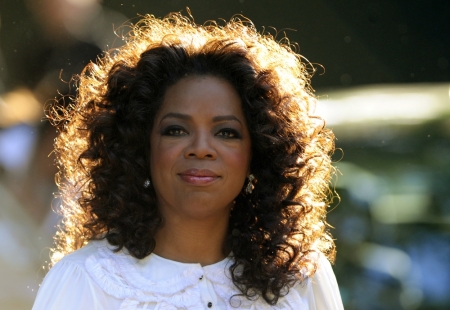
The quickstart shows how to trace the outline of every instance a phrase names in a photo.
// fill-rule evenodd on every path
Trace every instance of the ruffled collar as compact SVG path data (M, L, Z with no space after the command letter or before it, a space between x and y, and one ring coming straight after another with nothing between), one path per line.
M94 241L97 251L86 259L85 264L86 270L97 284L109 295L124 300L124 304L154 302L168 305L167 309L204 309L199 288L199 281L205 277L211 282L217 295L225 301L229 309L243 308L252 309L304 309L298 306L304 303L298 294L289 294L285 297L281 298L277 305L273 307L269 305L261 298L250 300L242 296L237 296L240 292L233 283L229 271L229 267L232 262L232 255L213 265L203 266L196 264L182 263L166 259L154 254L152 254L141 260L135 258L123 251L113 252L107 241ZM228 302L231 296L235 296L232 300L232 305Z

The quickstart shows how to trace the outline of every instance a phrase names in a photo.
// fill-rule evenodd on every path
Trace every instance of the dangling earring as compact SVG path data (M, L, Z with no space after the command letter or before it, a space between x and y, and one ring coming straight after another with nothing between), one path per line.
M151 183L149 179L146 179L143 185L144 188L150 188L148 187L152 184Z
M254 188L253 182L255 178L253 174L250 174L248 178L248 181L245 191L247 194L251 194Z

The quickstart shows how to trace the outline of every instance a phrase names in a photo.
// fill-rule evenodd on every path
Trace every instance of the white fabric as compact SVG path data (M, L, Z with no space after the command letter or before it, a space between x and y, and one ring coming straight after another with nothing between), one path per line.
M285 297L280 298L276 306L270 306L261 298L252 301L242 296L233 297L230 305L230 297L239 293L230 279L228 267L233 258L227 258L213 265L205 266L175 262L153 254L141 260L136 259L122 251L114 254L106 241L95 241L65 257L52 268L43 281L32 310L131 310L150 309L154 310L203 309L303 309L328 310L343 309L342 303L337 283L330 264L324 256L320 256L318 269L314 276L294 286Z

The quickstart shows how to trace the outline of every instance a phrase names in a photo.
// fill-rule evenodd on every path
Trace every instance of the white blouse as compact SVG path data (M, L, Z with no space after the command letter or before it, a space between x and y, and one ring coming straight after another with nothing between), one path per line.
M114 253L106 241L94 241L65 257L49 271L40 288L32 310L117 310L151 309L155 310L198 309L248 309L252 310L261 309L343 309L342 303L337 283L330 264L324 255L320 256L318 269L314 276L301 283L296 284L285 297L281 297L275 306L268 305L262 298L251 300L241 296L229 297L240 293L230 279L228 268L232 261L230 257L212 265L204 266L173 261L152 254L141 260L135 258L123 251Z

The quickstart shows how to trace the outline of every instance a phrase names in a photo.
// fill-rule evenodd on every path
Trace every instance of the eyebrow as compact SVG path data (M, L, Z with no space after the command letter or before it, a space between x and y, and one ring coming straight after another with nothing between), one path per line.
M216 116L212 118L213 122L230 121L236 121L242 124L240 120L236 117L233 115L225 115L221 116Z
M240 123L242 126L242 123L238 118L233 115L220 115L222 116L217 116L213 117L212 121L215 123L217 122L228 121L236 121ZM172 113L168 113L162 117L161 121L167 118L176 118L184 120L192 120L192 116L185 114L180 113L176 113L170 112Z
M161 118L160 123L163 120L167 118L176 118L184 120L191 120L192 118L191 116L184 114L180 113L176 113L170 112L172 113L168 113Z

